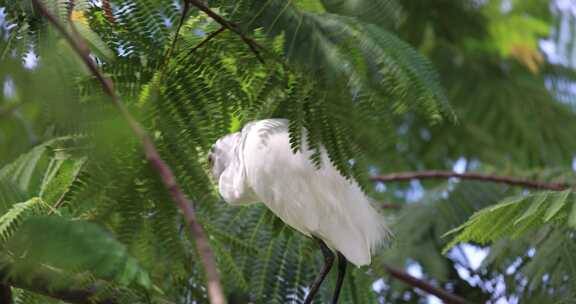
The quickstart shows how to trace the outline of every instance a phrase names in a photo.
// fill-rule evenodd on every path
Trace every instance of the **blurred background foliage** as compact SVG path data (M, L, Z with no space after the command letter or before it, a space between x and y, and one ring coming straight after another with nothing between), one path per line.
M344 285L341 303L437 303L438 299L392 278L384 265L393 265L473 303L569 303L576 295L576 260L575 255L576 198L571 190L552 192L456 179L427 181L372 183L366 177L396 172L438 169L512 176L549 182L575 183L576 157L576 4L568 0L401 0L270 0L207 0L208 7L232 22L258 44L257 54L236 34L224 29L208 42L204 40L221 26L193 7L186 11L182 1L172 0L44 0L45 5L70 30L75 30L85 38L92 55L130 110L148 130L188 196L193 199L214 250L229 303L301 303L321 259L313 243L287 227L262 206L230 207L220 200L207 174L206 151L217 138L237 129L250 120L272 117L291 118L290 130L310 129L309 147L325 146L333 163L345 176L357 178L381 207L395 234L394 242L379 252L372 266L351 270ZM0 0L0 276L13 283L14 303L55 303L41 291L70 288L95 290L94 299L115 299L120 303L207 303L205 280L196 250L179 214L153 171L147 165L135 138L74 52L28 1ZM332 275L316 302L328 302ZM298 132L291 133L294 150L302 144Z

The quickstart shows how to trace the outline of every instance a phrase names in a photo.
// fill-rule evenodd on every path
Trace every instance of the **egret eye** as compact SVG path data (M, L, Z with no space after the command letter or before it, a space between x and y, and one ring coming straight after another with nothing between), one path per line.
M208 157L208 163L211 168L213 165L213 157L211 153Z

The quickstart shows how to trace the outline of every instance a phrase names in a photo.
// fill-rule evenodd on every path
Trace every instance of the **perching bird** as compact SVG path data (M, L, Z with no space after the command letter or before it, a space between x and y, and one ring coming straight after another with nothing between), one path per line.
M337 303L348 260L357 267L371 263L371 257L377 247L386 238L388 231L381 216L371 205L368 199L356 183L343 177L331 163L324 148L321 148L321 166L318 170L309 158L313 152L307 148L306 132L304 129L301 150L294 154L290 147L288 128L288 121L284 119L269 119L249 123L239 132L233 133L220 138L211 148L208 158L213 176L218 182L219 193L228 204L247 204L262 202L277 216L290 226L319 242L326 263L311 286L304 303L310 303L332 266L335 256L333 250L338 254L338 273L337 282L333 297L333 303Z

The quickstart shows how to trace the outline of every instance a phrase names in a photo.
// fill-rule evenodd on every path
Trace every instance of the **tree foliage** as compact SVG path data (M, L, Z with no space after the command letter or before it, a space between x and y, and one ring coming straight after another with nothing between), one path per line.
M453 168L458 163L464 170L570 184L576 182L572 168L576 151L574 77L574 27L576 16L559 1L348 0L281 1L277 0L205 1L208 7L235 28L236 33L188 2L168 0L43 0L44 4L68 31L82 36L93 60L111 82L126 107L146 129L187 196L191 198L214 251L228 303L301 303L322 260L313 242L289 228L263 206L233 207L222 202L207 171L206 153L215 140L253 120L273 117L290 118L291 145L295 151L302 145L301 127L309 129L308 146L317 151L311 158L318 164L322 145L343 176L359 180L368 194L381 202L393 202L400 208L382 208L397 237L391 246L380 251L371 266L350 270L344 286L341 303L422 303L428 296L390 277L385 265L422 270L421 278L472 302L506 300L539 303L573 299L576 268L572 257L576 216L573 188L558 192L460 180L371 183L366 174ZM184 221L121 115L117 112L95 78L66 41L29 1L0 1L0 163L0 275L12 284L15 303L58 303L42 291L72 288L96 290L91 300L115 298L120 303L208 303L204 270L193 237L187 233ZM480 266L473 266L464 251L475 246L489 253ZM323 287L316 303L324 303L330 298L330 288ZM544 48L553 44L556 54Z

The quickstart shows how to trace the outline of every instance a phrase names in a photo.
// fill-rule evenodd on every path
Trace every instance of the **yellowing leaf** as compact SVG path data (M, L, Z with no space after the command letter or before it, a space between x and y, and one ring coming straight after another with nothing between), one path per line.
M538 41L543 36L548 35L550 29L547 23L539 19L525 15L499 15L495 17L492 15L489 29L491 38L495 47L503 57L513 57L528 68L533 73L537 73L544 60L544 59L538 48Z
M518 61L525 65L533 74L537 74L540 70L540 66L544 63L544 58L538 49L534 49L527 45L518 44L511 47L511 56L515 57Z
M77 10L73 10L71 14L70 18L73 22L77 22L80 23L85 26L88 26L88 21L84 14L84 12Z
M78 9L74 9L70 16L70 20L76 29L79 33L89 44L91 48L91 51L93 51L100 57L107 60L114 60L114 54L112 50L103 42L96 32L91 29L87 18L83 11Z

